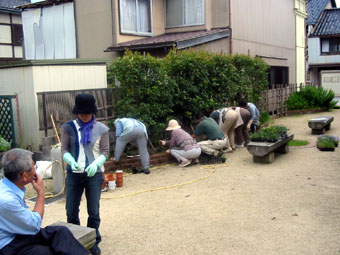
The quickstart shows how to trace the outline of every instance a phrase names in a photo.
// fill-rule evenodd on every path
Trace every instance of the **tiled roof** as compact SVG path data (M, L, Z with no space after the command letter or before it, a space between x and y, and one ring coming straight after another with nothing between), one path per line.
M340 8L335 8L337 9L329 9L325 10L321 17L312 34L312 35L317 36L325 36L340 35Z
M31 2L29 1L31 0L0 0L0 10L11 11L21 11L21 10L14 7L18 6L23 5Z
M105 51L117 51L129 49L133 50L142 49L146 49L166 47L175 47L181 49L205 43L223 38L230 36L230 28L218 28L220 29L194 31L173 33L159 35L157 36L144 38L142 39L125 42L107 48Z
M307 10L308 16L306 21L307 25L315 25L321 14L324 10L328 3L331 2L332 6L335 7L335 1L333 0L310 0L307 4Z

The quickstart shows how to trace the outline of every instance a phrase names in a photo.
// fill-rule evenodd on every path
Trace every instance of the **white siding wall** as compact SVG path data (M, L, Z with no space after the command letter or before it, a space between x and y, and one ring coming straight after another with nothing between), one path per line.
M74 8L73 2L55 6L24 11L22 14L25 43L25 58L30 60L33 59L65 59L76 58L76 38L75 31Z
M24 147L31 144L36 151L41 143L41 139L44 134L39 128L38 105L36 93L41 92L68 90L90 89L99 88L107 88L106 73L106 64L100 65L53 65L35 66L17 67L0 69L0 95L14 95L18 93L21 122L21 127Z
M321 38L309 38L308 41L308 60L309 64L319 64L336 63L340 63L340 55L327 55L321 56L320 39Z

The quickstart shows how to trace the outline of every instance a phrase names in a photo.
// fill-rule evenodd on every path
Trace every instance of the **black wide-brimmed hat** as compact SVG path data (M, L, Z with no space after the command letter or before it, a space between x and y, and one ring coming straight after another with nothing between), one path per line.
M75 99L75 105L72 112L75 114L94 114L98 111L96 105L96 101L93 95L84 93L85 94L78 94Z

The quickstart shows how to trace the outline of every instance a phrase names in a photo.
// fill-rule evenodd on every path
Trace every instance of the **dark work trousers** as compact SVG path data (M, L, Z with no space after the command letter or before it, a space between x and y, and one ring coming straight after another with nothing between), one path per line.
M36 235L17 235L10 243L0 250L0 254L7 255L51 255L55 254L66 255L88 255L89 253L75 238L71 232L67 227L63 226L47 226L46 228L42 228Z

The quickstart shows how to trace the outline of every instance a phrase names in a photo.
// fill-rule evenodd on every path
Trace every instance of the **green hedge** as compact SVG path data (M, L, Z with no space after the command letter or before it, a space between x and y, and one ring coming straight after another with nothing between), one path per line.
M334 99L335 95L333 91L325 89L321 87L315 87L309 86L303 88L299 91L293 93L288 99L286 103L288 110L297 110L308 109L319 108L327 110L331 109L338 103Z
M127 51L124 56L115 60L109 67L109 72L108 76L112 82L112 86L119 88L119 100L114 106L114 112L117 117L127 116L139 119L146 124L150 133L155 134L163 132L169 119L175 118L188 127L199 111L206 112L224 106L236 105L239 95L244 95L249 102L260 103L261 94L267 85L267 65L262 59L239 55L231 56L200 51L187 50L183 51L172 50L165 58L156 58L149 55L143 55L137 52Z

